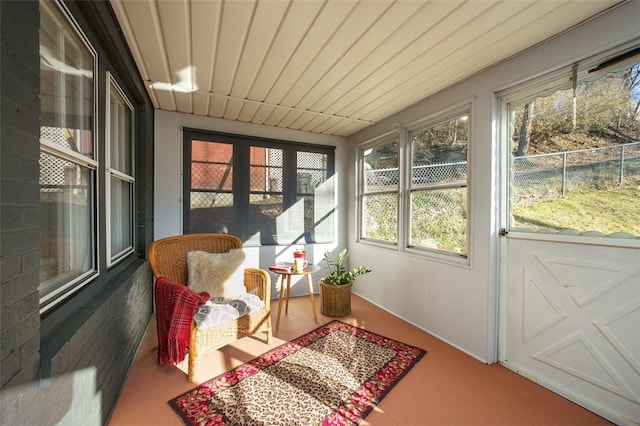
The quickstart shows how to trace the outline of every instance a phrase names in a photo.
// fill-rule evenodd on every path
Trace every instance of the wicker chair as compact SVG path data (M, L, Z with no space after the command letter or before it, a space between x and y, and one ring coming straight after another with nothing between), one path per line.
M196 361L211 352L239 339L262 331L266 332L268 345L272 343L272 332L270 308L271 279L269 274L264 270L252 268L246 268L244 272L244 284L248 292L254 292L264 301L265 307L237 319L223 323L207 329L198 329L193 321L191 325L190 340L188 351L188 380L193 381L195 377L195 367ZM242 243L240 239L232 235L220 234L201 233L169 237L153 242L148 248L148 257L151 269L155 278L163 276L177 283L187 283L187 252L197 250L213 253L223 253L235 248L242 248Z

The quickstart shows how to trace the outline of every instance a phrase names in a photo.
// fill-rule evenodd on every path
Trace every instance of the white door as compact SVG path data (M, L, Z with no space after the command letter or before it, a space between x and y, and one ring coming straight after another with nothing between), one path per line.
M500 360L506 366L618 424L640 425L640 238L640 201L637 197L640 183L640 141L615 139L610 130L615 127L609 115L617 103L636 106L633 90L617 90L636 86L631 77L640 72L640 57L619 56L612 52L602 57L586 60L502 96L505 127L504 157L504 220L507 225L500 244L501 262ZM630 115L618 115L629 129L640 132L640 123Z
M505 239L507 255L506 309L503 326L506 333L504 352L501 357L506 366L618 424L640 424L640 251L636 248L629 248L587 244L578 237L571 241L553 241L536 234L518 234L510 232Z

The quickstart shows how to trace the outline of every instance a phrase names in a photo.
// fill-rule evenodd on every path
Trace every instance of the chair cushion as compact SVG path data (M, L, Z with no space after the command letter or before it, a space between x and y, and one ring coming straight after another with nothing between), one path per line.
M190 251L187 255L188 281L188 287L198 293L202 292L206 292L213 298L231 299L247 291L244 285L244 269L242 265L245 259L245 254L242 249L233 249L225 253L210 253L202 251Z
M201 329L209 328L228 321L233 320L257 310L264 308L265 306L264 302L256 295L244 292L234 299L215 299L207 301L205 304L200 306L195 313L194 318L197 327Z

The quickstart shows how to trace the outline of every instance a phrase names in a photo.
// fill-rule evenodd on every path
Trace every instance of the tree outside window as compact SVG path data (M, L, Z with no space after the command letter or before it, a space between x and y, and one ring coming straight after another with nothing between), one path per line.
M637 189L640 184L640 64L637 59L612 69L591 72L587 70L576 72L577 79L574 87L563 87L550 93L543 87L538 88L537 94L509 103L509 125L512 147L512 158L510 194L513 206L510 228L528 232L539 231L569 233L575 235L604 236L618 232L640 237L640 200Z
M469 140L469 116L467 111L455 117L426 128L410 132L411 152L411 165L409 199L409 247L444 252L467 257L468 233L468 170L467 163Z

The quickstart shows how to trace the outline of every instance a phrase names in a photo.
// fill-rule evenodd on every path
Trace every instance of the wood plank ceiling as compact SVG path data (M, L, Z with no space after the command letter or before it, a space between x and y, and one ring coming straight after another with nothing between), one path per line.
M348 136L494 64L566 30L615 5L619 0L564 1L560 0L423 0L110 0L155 108L340 136Z

